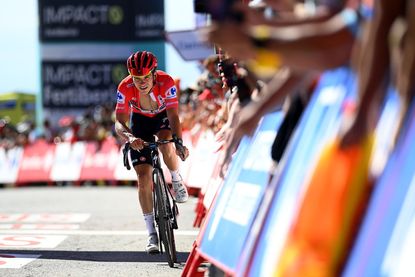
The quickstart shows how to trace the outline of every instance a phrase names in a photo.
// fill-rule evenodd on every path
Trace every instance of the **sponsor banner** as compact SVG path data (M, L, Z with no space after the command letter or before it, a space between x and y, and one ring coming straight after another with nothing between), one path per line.
M58 61L48 62L44 61L42 64L42 75L43 107L86 108L102 104L113 103L115 106L117 86L122 79L127 76L125 61Z
M151 5L147 0L133 0L134 6L134 39L136 40L157 39L164 40L164 31L165 27L164 16L164 0L155 0L151 1Z
M192 150L191 155L192 161L198 161L193 164L198 166L192 166L188 173L186 181L189 187L198 188L203 188L207 186L215 167L215 161L218 154L214 152L216 144L213 132L203 132L198 141L197 146Z
M86 151L84 160L79 180L83 181L86 180L95 180L100 179L107 180L111 180L115 179L114 171L119 161L119 148L115 141L107 139L100 145L97 143L88 143L86 147Z
M73 144L69 142L60 143L56 146L54 162L52 168L50 178L53 181L74 181L79 180L79 178L85 153L86 144L83 142L77 142Z
M6 151L4 148L0 148L0 184L10 184L15 183L21 160L23 153L23 148L19 147L15 147Z
M257 130L252 138L244 137L241 141L231 163L227 175L214 203L210 209L208 218L200 245L200 251L211 261L224 266L228 273L236 269L239 262L245 258L245 252L250 250L253 246L253 242L250 236L254 220L259 218L260 207L267 189L269 181L270 167L272 161L269 152L275 137L276 131L281 123L283 118L283 113L278 111L271 114L266 115L258 126ZM226 253L220 250L218 245L222 245L222 249L227 249Z
M57 41L90 40L126 40L131 39L133 14L131 7L131 1L103 0L91 0L86 2L79 0L44 0L39 1L40 37L41 41Z
M349 99L354 99L354 88L355 82L354 74L346 67L326 72L322 75L309 103L301 118L285 151L284 156L280 163L280 167L275 171L276 177L271 182L271 191L272 198L266 207L267 215L263 222L256 222L262 225L260 233L256 239L256 247L252 254L252 265L247 276L271 276L275 268L274 265L279 258L293 220L296 214L303 193L306 189L307 183L314 169L319 154L326 143L335 136L340 126L344 104Z
M155 0L149 5L147 1L141 0L137 1L131 0L126 1L108 0L91 0L86 2L81 0L43 0L39 2L40 36L41 42L74 41L128 41L146 39L162 39L164 28L164 0Z
M53 162L54 156L55 146L40 140L24 148L24 152L21 161L17 179L17 182L21 183L26 182L45 182L50 181L49 177Z

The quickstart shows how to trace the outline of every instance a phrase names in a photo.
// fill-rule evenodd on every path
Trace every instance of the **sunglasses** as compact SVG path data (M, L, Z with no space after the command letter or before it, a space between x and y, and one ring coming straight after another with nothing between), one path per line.
M150 80L152 76L151 74L153 73L151 72L149 73L148 74L143 76L139 76L131 75L133 79L133 81L140 82L146 82Z

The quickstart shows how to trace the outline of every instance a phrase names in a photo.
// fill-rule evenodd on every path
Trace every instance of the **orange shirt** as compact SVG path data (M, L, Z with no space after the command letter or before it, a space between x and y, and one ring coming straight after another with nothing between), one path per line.
M174 81L172 77L166 73L160 70L157 70L155 83L149 94L153 100L157 102L158 106L157 109L151 110L145 110L140 107L140 95L138 90L134 84L131 76L128 76L121 81L118 87L117 96L116 113L126 113L135 112L149 117L153 117L167 109L178 108L177 89Z

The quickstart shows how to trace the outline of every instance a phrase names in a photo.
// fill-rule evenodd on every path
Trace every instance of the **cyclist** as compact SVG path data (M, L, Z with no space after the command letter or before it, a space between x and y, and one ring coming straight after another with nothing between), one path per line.
M154 141L154 134L160 139L175 139L175 148L171 143L159 146L163 159L171 174L175 200L179 203L187 202L188 194L179 171L179 162L177 155L184 161L189 155L188 149L183 145L181 125L178 113L178 105L177 90L173 78L166 73L157 69L157 58L153 53L146 51L139 51L130 55L127 60L128 76L122 80L118 86L117 95L115 129L118 135L130 144L131 149L130 153L132 164L138 176L138 197L149 235L146 253L158 253L158 240L154 222L152 195L152 169L149 149L143 147L144 141Z

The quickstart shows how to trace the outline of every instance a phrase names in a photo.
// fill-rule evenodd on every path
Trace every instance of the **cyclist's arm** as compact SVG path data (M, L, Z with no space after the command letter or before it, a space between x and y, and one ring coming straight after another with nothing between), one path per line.
M169 121L172 133L172 134L177 136L178 138L182 138L182 132L181 125L179 117L178 108L169 108L171 109L167 109L167 114Z
M116 113L115 128L115 130L118 136L124 140L126 141L130 141L130 139L134 138L134 137L131 130L128 126L129 119L129 115L126 113Z
M130 144L130 147L136 150L141 150L144 146L144 142L141 138L137 138L133 135L131 130L128 126L129 118L129 114L125 113L116 113L115 130L118 135L127 142L131 143Z

